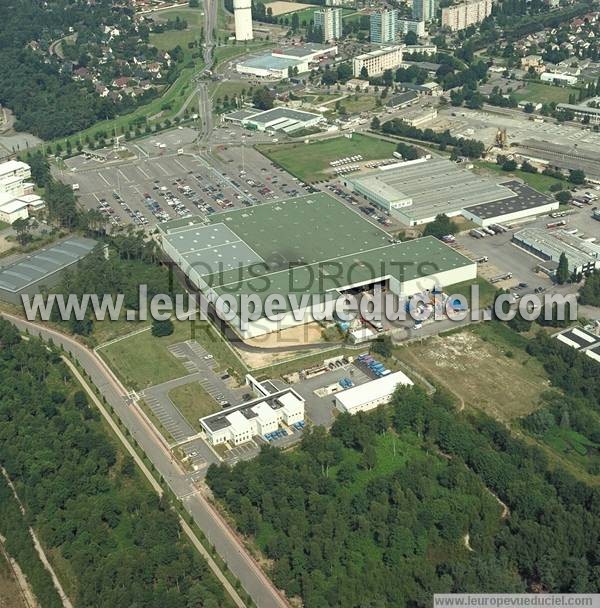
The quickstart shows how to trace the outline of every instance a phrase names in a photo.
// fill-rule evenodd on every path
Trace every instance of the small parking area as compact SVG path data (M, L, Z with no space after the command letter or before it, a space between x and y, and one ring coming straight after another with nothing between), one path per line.
M364 384L372 379L367 373L353 363L349 363L335 368L330 371L308 379L304 379L294 385L294 389L306 400L306 416L313 424L329 428L334 420L335 401L333 393L319 397L315 392L335 384L339 386L339 391L344 390L338 383L348 378L354 386Z
M260 450L259 445L253 440L238 446L234 446L229 449L225 449L222 458L225 463L232 465L242 460L249 460L257 456Z

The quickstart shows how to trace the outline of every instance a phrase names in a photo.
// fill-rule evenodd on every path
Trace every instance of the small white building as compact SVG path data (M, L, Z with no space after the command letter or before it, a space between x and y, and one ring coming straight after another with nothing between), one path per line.
M19 199L15 199L12 194L4 193L0 193L0 221L10 224L19 219L27 219L29 216L27 203Z
M220 412L201 418L200 422L207 436L207 441L213 445L225 444L238 445L250 441L253 436L263 436L276 430L283 425L289 426L304 421L305 405L304 399L291 387L278 392L261 396L251 401L225 409Z
M383 377L338 393L334 396L337 409L341 412L345 412L353 415L361 411L369 411L381 405L389 403L396 389L400 386L412 386L413 382L403 372L396 372Z
M553 83L557 83L561 85L575 85L578 80L577 76L570 75L557 72L551 72L543 72L540 76L540 80L543 82Z

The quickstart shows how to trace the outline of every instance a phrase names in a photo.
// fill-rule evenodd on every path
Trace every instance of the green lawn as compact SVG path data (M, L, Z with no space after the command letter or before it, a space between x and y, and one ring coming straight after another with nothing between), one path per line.
M180 386L170 391L169 396L181 413L195 430L200 431L201 427L199 422L199 418L209 415L219 410L219 406L215 401L204 389L199 382L196 382Z
M375 138L360 134L354 134L351 139L344 137L339 137L307 144L299 143L274 145L270 144L256 146L257 149L271 160L304 182L310 183L328 179L329 175L326 171L329 167L329 162L343 157L361 154L364 160L371 160L389 158L395 150L395 144Z
M204 18L203 5L197 8L183 7L177 7L155 12L152 17L158 22L164 22L177 19L178 16L180 20L185 20L190 28L201 28L204 24Z
M513 94L518 101L527 101L545 103L568 103L570 95L574 93L578 94L578 90L570 87L563 87L546 84L539 82L528 82L526 88L518 90Z
M341 104L349 114L371 111L376 107L376 97L371 95L351 95L341 100Z
M543 193L549 193L551 186L557 183L561 183L561 181L549 176L544 175L540 173L536 174L526 172L519 170L509 172L503 170L501 166L495 163L491 163L486 161L475 161L475 166L482 170L495 173L502 177L507 181L514 177L518 178L536 190Z
M189 373L180 360L174 357L168 350L168 346L190 339L190 323L176 322L174 334L159 338L154 337L149 330L121 340L98 350L99 354L105 359L112 369L128 388L139 390L185 375Z
M449 295L464 295L471 307L471 286L476 285L479 287L479 302L480 308L485 308L489 306L493 303L493 299L496 289L493 285L481 277L477 277L474 281L468 281L448 286L443 290Z

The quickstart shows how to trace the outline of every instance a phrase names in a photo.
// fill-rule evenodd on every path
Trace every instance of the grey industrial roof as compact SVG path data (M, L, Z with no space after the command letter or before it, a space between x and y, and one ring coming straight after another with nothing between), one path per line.
M579 169L584 170L587 175L593 177L600 177L600 166L597 149L591 145L579 142L575 144L563 144L551 142L546 140L532 139L527 139L519 144L519 148L527 155L548 160L553 164L560 167L570 169Z
M313 113L282 107L277 107L254 115L247 119L252 122L265 124L276 120L285 118L305 122L313 120L321 117L321 115Z
M434 158L423 162L403 163L386 170L379 170L351 180L355 184L370 192L376 197L382 197L390 203L411 199L413 204L397 210L416 222L443 213L457 212L465 208L478 204L506 199L515 196L511 190L494 182L490 179L460 168L456 163L440 158Z
M276 56L269 54L259 56L257 57L252 57L237 64L239 65L252 68L263 69L277 69L275 70L284 69L293 66L299 65L302 61L302 60Z
M591 333L580 327L567 329L559 334L569 340L574 342L579 345L579 348L586 348L591 346L594 347L600 345L600 336Z
M514 180L500 184L509 188L515 193L515 196L509 198L476 205L464 208L469 212L481 219L487 219L501 216L525 210L547 205L553 202L557 202L553 199L534 190L528 186Z
M600 115L600 108L594 108L589 106L573 104L565 103L560 103L556 106L561 109L571 110L575 112L583 112Z
M409 91L393 95L389 100L386 105L390 107L394 107L417 100L420 97L416 91Z
M37 251L9 265L0 269L0 289L11 292L19 292L31 284L36 283L82 259L95 247L96 241L89 239L77 237L72 237Z
M279 48L273 51L274 54L282 54L301 58L312 55L318 52L324 52L333 48L332 45L328 45L316 43L306 43L300 46L292 46Z
M249 246L224 224L220 223L207 226L192 225L187 228L165 236L164 240L176 248L185 261L192 265L201 276L218 272L223 272L234 269L264 262L262 258Z
M567 234L563 231L550 232L537 228L526 228L513 234L513 241L543 255L554 261L558 261L563 251L567 257L570 270L595 263L600 264L600 247Z

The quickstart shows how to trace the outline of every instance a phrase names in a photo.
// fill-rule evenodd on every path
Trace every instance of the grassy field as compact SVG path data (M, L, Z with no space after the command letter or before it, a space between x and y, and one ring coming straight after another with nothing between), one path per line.
M560 180L541 174L535 174L517 170L510 172L504 171L500 165L484 161L475 161L475 165L483 172L489 172L497 174L507 181L515 177L520 179L528 185L538 191L544 193L549 193L551 186L557 183L561 183Z
M188 28L196 28L200 29L204 24L204 18L203 5L197 8L183 7L177 7L155 12L152 17L158 22L165 22L169 20L175 20L179 17L180 20L185 20L188 24Z
M480 308L486 308L492 304L496 288L490 283L481 277L477 277L474 281L469 281L452 285L443 289L448 295L457 294L464 295L471 307L471 286L476 284L479 288L479 302Z
M199 418L206 416L219 410L219 406L215 401L204 389L199 383L195 382L173 389L169 394L170 398L185 418L195 430L200 431L201 427L199 422Z
M446 387L457 396L463 405L483 410L497 419L507 422L530 413L538 408L540 395L549 385L547 377L540 363L525 353L518 336L502 325L490 322L481 324L473 328L400 347L395 352L396 356L428 378Z
M357 114L362 112L371 111L376 107L376 97L371 95L359 95L355 96L353 95L345 98L340 101L341 104L347 113L352 114Z
M168 346L190 339L190 324L183 323L175 323L175 330L172 335L159 338L154 337L149 330L121 340L97 350L128 388L139 390L179 377L189 373L180 361L173 356L168 350Z
M304 182L309 183L320 181L328 178L326 171L329 167L329 162L347 156L361 154L365 160L381 159L390 157L395 150L395 144L360 134L354 134L351 139L344 137L338 137L308 144L300 143L274 145L270 144L256 146L257 149L271 160Z
M597 471L600 467L600 444L591 441L576 431L556 426L548 431L542 438L544 442L557 452L573 462L583 470L586 471L592 468Z
M518 101L527 101L545 103L567 103L571 94L579 92L577 90L569 87L561 87L539 82L529 82L525 89L520 89L513 94Z

